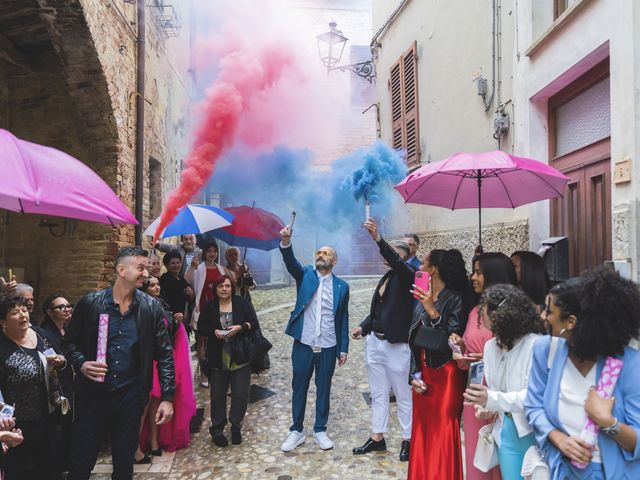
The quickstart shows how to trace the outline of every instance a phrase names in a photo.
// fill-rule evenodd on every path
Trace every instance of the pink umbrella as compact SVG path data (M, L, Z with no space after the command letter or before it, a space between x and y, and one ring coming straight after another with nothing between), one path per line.
M395 186L406 202L438 206L451 209L479 208L479 242L481 246L481 211L482 207L497 208L513 208L534 202L563 196L569 178L548 165L535 160L511 155L501 151L473 153L457 153L442 161L428 164L416 170Z
M6 130L0 128L0 164L5 173L0 179L0 207L11 211L65 217L112 225L119 224L138 224L137 220L106 183L84 163L58 150L19 139Z

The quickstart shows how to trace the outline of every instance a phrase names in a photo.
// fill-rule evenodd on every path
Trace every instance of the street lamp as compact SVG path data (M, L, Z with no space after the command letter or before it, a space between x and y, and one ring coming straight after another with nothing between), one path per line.
M375 72L372 60L346 65L338 65L342 57L348 38L343 35L341 30L337 30L337 22L329 22L329 31L317 36L319 58L326 67L328 72L335 70L343 71L348 70L352 72L371 83L375 77Z

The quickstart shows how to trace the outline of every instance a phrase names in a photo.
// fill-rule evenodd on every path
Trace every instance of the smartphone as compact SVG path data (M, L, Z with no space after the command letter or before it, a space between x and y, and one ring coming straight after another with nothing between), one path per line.
M419 270L415 272L414 279L414 284L419 287L426 292L429 290L429 285L430 277L429 273ZM417 293L414 293L414 298L418 299Z
M448 341L449 346L454 354L458 354L458 355L462 356L462 354L461 347L450 339Z
M474 362L470 364L469 370L468 385L475 384L482 385L483 381L484 373L484 364L483 360L478 362Z
M225 336L229 334L230 332L230 330L222 330L221 335Z
M10 418L14 417L15 407L11 405L5 404L0 411L0 418Z

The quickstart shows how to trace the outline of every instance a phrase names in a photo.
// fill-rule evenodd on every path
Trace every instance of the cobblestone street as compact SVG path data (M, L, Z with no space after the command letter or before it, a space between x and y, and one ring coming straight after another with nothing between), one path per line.
M364 360L364 341L351 341L348 362L343 368L337 368L333 381L331 410L328 433L335 443L334 450L321 451L309 435L306 443L290 453L280 452L280 446L287 434L291 419L290 409L291 377L290 353L292 339L283 333L291 307L275 308L295 301L295 288L281 288L270 290L257 290L254 295L254 303L260 315L260 322L265 334L274 345L270 355L272 365L270 370L252 379L252 383L273 391L274 395L250 404L245 418L242 445L219 448L213 445L209 432L209 403L207 391L198 387L198 406L205 406L205 419L201 431L193 436L190 448L160 457L153 457L153 464L136 466L136 480L177 479L272 479L277 480L346 479L367 478L374 475L378 478L406 478L406 465L398 460L400 442L399 431L393 402L390 423L390 430L387 436L388 452L355 457L351 451L353 447L361 445L370 435L370 410L362 393L368 393L367 375ZM373 289L377 281L373 279L351 280L350 323L352 329L367 314ZM100 459L92 477L96 480L108 480L111 468L109 455ZM315 412L315 386L310 389L306 420L307 432L311 431Z

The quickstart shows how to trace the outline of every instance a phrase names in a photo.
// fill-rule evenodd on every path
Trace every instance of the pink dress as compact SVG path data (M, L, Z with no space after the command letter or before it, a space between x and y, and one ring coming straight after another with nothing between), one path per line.
M465 405L463 411L463 420L466 472L466 480L501 480L500 468L496 467L486 473L483 472L474 467L473 462L478 436L479 429L490 422L476 419L475 415L475 410L473 406ZM463 337L468 353L483 353L485 343L493 337L491 331L485 328L478 320L478 308L476 305L470 313Z
M172 452L189 446L190 436L190 422L196 411L196 403L193 386L190 359L190 351L188 337L184 325L180 323L175 334L173 346L174 355L175 383L176 387L173 401L174 415L172 420L168 423L160 426L158 430L158 442L163 451ZM156 365L154 361L154 370L153 387L149 395L156 398L160 398L160 388ZM148 422L145 421L141 434L141 446L148 447L149 436Z

